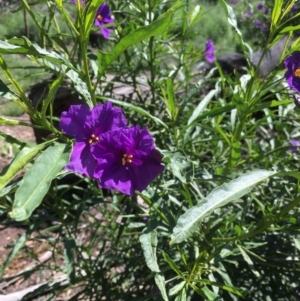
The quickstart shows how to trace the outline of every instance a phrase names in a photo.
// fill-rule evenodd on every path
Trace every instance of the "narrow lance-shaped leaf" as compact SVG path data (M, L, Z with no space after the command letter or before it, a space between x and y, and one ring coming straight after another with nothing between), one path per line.
M161 272L157 263L156 250L158 241L157 237L157 233L155 229L151 230L147 228L143 230L143 232L140 237L140 243L141 243L146 263L150 270L154 272Z
M162 33L163 31L167 30L172 20L172 12L168 12L165 16L155 21L149 25L142 27L129 34L123 38L121 40L115 47L113 51L107 53L103 53L99 52L98 55L99 65L100 63L99 72L99 76L103 73L107 67L109 65L128 48L133 45L137 44L137 43L150 37L155 36Z
M5 261L1 264L0 271L0 278L1 278L5 270L9 263L10 263L20 250L25 244L35 229L35 226L37 225L31 225L27 231L19 237L19 238L15 243L14 247L13 248L10 252L8 256L6 256Z
M182 242L198 229L199 223L208 215L216 209L227 204L232 201L236 200L248 193L260 182L265 180L277 173L274 171L260 170L256 170L247 173L235 179L216 188L204 199L198 204L190 209L181 216L179 218L171 236L171 244Z
M283 0L275 0L275 1L272 13L271 24L271 31L274 30L276 26L278 21L281 14L283 2Z
M213 90L211 90L200 102L193 112L188 121L187 125L189 125L194 121L195 121L198 116L200 116L210 102L213 97L217 92L217 90L215 89Z
M39 157L33 165L31 169L26 173L20 186L16 192L12 212L9 213L10 217L18 221L22 221L28 219L37 206L39 206L49 189L51 182L62 168L68 164L70 152L70 147L62 144L57 144L46 149Z
M155 276L155 282L161 293L162 297L164 301L169 301L166 291L165 284L165 277L163 275L157 274Z
M13 160L8 166L4 168L0 174L0 190L4 188L15 176L20 170L21 170L36 156L48 145L54 141L48 141L46 142L38 145L34 147L31 147L23 143L20 148L21 150ZM10 143L15 143L14 140L10 140L13 141Z
M70 238L65 241L64 257L66 265L66 267L65 267L68 277L70 283L73 284L75 283L75 257L74 255L76 244L73 238Z
M12 100L14 99L18 99L19 97L16 93L9 89L7 85L0 79L0 96L6 99Z
M114 99L112 99L111 97L106 99L110 101L114 104L118 105L136 112L150 119L151 119L158 124L161 125L167 129L169 128L165 123L158 118L150 114L149 112L142 108L135 105L131 104L130 103ZM104 97L101 98L105 99Z

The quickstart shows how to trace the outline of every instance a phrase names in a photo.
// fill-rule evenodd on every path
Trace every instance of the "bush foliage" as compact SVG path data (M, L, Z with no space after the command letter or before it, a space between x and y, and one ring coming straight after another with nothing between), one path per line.
M291 140L299 139L299 126L297 94L284 79L286 57L300 50L296 36L300 26L293 23L299 16L295 8L295 0L262 3L269 11L263 15L267 30L250 39L251 33L258 30L257 24L243 18L247 2L221 0L203 5L195 1L136 0L107 2L115 19L109 39L105 39L93 24L103 0L77 1L22 1L16 9L15 16L24 11L34 28L34 38L16 30L14 36L6 35L0 41L0 65L6 78L0 81L0 95L26 112L32 120L32 125L2 116L1 124L34 127L39 143L33 146L0 132L1 139L19 149L12 162L0 173L0 208L2 224L25 226L27 231L17 241L0 269L1 275L20 250L24 249L34 257L34 253L27 248L26 242L34 236L35 240L43 239L52 253L51 266L40 264L23 274L27 277L37 271L50 270L60 272L61 277L52 279L21 299L26 300L48 293L47 300L55 300L72 288L71 300L298 300L300 295L298 284L299 274L299 152L297 145L291 148ZM129 126L147 127L163 159L164 171L143 191L137 191L132 197L115 190L98 188L98 180L65 170L76 141L61 130L59 123L62 112L68 111L70 105L85 104L92 108L109 100L124 112ZM16 55L29 59L35 71L50 75L46 82L34 84L29 95L5 61ZM226 61L232 68L224 68L222 57L227 51L238 51L246 64L235 65L234 61ZM216 60L212 65L205 62L205 42L209 38L215 43ZM260 73L265 63L269 68L267 74ZM255 41L261 50L253 56ZM278 61L269 58L276 53ZM249 7L254 10L260 2ZM24 168L26 173L17 177Z

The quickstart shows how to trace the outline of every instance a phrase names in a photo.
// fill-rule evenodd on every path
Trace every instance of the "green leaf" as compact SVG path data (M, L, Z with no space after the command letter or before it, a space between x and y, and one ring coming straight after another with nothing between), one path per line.
M185 285L186 283L187 282L183 281L179 283L169 290L169 295L172 296L178 294L182 289Z
M54 80L50 85L47 95L47 96L42 102L42 111L41 109L42 118L45 119L46 117L48 107L51 102L53 102L53 101L58 90L61 85L62 82L64 77L64 73L62 72L61 71L59 77Z
M149 25L142 27L129 34L123 38L122 38L120 42L115 46L113 51L107 53L103 53L99 52L98 57L100 67L99 68L99 75L102 75L108 66L119 56L127 49L131 46L136 44L146 39L160 34L167 30L171 23L173 14L173 10L170 10L159 19L153 22Z
M295 242L295 246L300 252L300 239L294 238L293 236L294 244Z
M244 259L245 260L256 277L260 277L260 273L256 270L254 269L254 265L251 259L242 246L238 245L237 245Z
M93 26L96 15L97 12L99 8L104 1L105 0L92 0L85 11L85 19L83 35L83 40L88 40L92 26Z
M168 165L168 166L172 171L173 175L179 179L182 183L186 183L190 181L190 176L191 176L190 172L192 168L192 164L185 155L178 151L176 152L163 152L164 157L164 162L170 163Z
M258 183L267 179L275 174L275 171L259 170L255 170L242 175L236 179L235 179L216 188L205 198L195 206L191 208L181 216L179 218L171 236L171 244L182 242L198 229L199 223L208 215L216 209L240 198L251 191Z
M295 25L297 26L288 26L281 30L279 34L285 34L287 33L296 31L300 29L300 25Z
M207 299L205 300L214 301L222 301L223 299L217 294L210 290L207 286L203 286L201 289L205 295Z
M26 164L27 164L48 145L54 142L52 141L48 141L46 142L38 145L34 147L31 147L24 143L21 144L21 150L9 165L4 168L0 174L0 190L12 180L18 172L24 168ZM12 137L11 138L15 141L16 139Z
M156 123L161 125L167 129L169 129L169 127L162 121L158 118L150 114L150 113L143 109L135 105L133 105L129 103L114 99L110 98L107 98L107 100L109 100L113 103L119 105L123 107L134 111L148 118L153 120Z
M283 0L275 0L275 2L272 13L271 24L271 31L275 29L274 28L276 25L278 21L281 14L283 2Z
M25 244L29 238L32 233L34 232L35 228L35 226L33 225L23 234L20 237L16 242L13 248L9 254L5 259L5 261L1 264L0 271L0 278L2 277L5 270L8 265L13 259L19 251Z
M46 149L37 159L30 170L26 173L20 186L16 192L12 212L9 213L10 217L18 221L22 221L28 219L37 206L39 206L49 189L51 182L63 167L67 165L69 161L70 148L68 145L58 144Z
M156 252L158 240L156 230L154 229L151 230L147 228L145 228L139 239L142 247L147 266L148 266L151 271L159 273L160 271L157 261Z
M189 125L193 123L197 118L199 116L200 116L207 106L213 97L217 92L217 90L215 89L209 92L198 105L194 111L193 109L193 112L188 121L187 125Z
M165 260L169 265L177 274L179 276L183 279L185 278L183 274L180 270L180 269L168 255L168 254L164 252L162 253Z
M75 256L74 256L76 244L74 240L75 239L70 238L68 239L66 239L65 244L64 253L64 257L66 265L66 267L65 267L68 277L70 283L73 284L75 283Z
M16 93L9 89L7 85L0 79L0 96L6 99L10 99L9 100L20 98L19 97Z
M230 157L231 166L232 168L236 166L238 163L241 156L241 143L239 141L235 141L231 146L231 155L230 153L231 159Z
M155 282L157 285L161 293L163 300L168 301L169 301L166 291L165 284L165 279L163 275L157 274L155 276Z
M165 104L166 104L167 110L168 113L171 119L171 120L176 121L178 113L178 107L176 106L175 99L175 95L174 91L173 82L171 78L167 78L166 83L167 88L166 91L167 92L166 95L164 90L162 91L164 95L163 99Z

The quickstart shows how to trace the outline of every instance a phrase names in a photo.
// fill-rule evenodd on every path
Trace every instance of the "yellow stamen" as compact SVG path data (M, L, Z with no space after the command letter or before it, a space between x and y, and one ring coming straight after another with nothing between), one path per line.
M92 133L91 137L88 142L90 143L88 144L94 144L98 142L99 141L99 137L98 137L93 134Z
M103 21L103 17L99 14L100 15L96 15L98 16L96 17L98 21L101 21L99 22Z
M296 77L300 77L300 70L298 67L294 72L294 76Z
M122 158L122 165L125 165L127 163L132 163L132 161L133 155L130 155L124 154Z

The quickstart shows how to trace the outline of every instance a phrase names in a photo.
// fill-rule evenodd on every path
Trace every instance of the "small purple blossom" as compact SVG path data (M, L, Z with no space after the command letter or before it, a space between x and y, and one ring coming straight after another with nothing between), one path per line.
M239 0L233 0L232 2L232 6L233 4L234 6L238 4Z
M296 5L294 5L291 10L293 13L297 13L299 9L300 8Z
M260 20L256 20L255 23L256 26L260 27L262 25L262 21Z
M287 82L290 87L291 88L298 92L300 92L300 52L298 51L297 51L285 58L284 63L287 70L284 76L285 76Z
M252 18L253 13L251 12L253 11L247 11L245 15L246 15L247 18Z
M139 126L129 128L124 128L114 131L104 133L101 137L101 143L95 144L95 153L98 163L95 169L95 174L99 181L99 187L108 189L117 190L128 195L134 196L136 190L143 191L149 184L153 180L165 169L161 162L162 158L159 152L155 149L153 139L146 128L141 130Z
M264 7L263 9L263 13L266 14L268 14L269 10L267 7Z
M104 38L107 39L110 37L110 34L113 27L105 27L105 25L109 24L114 23L115 20L111 17L111 13L109 8L107 4L106 3L102 3L98 10L94 21L94 25L98 27L100 27L100 31ZM69 0L72 2L75 4L76 4L76 0ZM84 5L84 1L82 0L81 0L81 5L85 6Z
M91 109L86 105L71 105L68 111L62 112L61 116L60 127L64 133L75 138L75 144L73 148L69 164L65 168L66 170L79 173L94 178L95 166L97 165L97 161L95 158L96 146L102 138L101 137L105 132L117 129L126 125L126 120L120 108L114 108L111 102L105 102L107 103L97 105Z
M108 24L114 23L115 20L111 17L110 9L106 3L103 3L99 8L97 12L96 17L94 23L95 26L100 27L100 31L102 34L104 38L108 39L110 35L111 31L113 27L109 27L101 28L104 26Z
M204 53L205 57L205 58L209 63L213 63L215 60L215 52L214 45L212 41L212 39L211 41L210 39L206 41L206 45Z
M261 28L263 30L261 31L267 32L269 28L269 26L265 24L263 24Z
M291 141L290 139L290 152L297 152L299 147L300 147L300 142L297 140L292 139Z
M257 7L258 10L262 10L264 6L262 4L258 4Z

